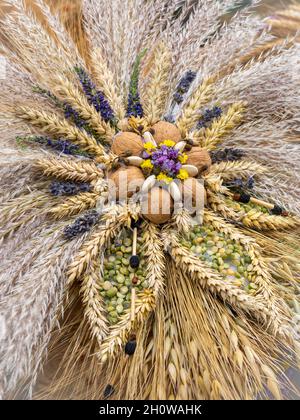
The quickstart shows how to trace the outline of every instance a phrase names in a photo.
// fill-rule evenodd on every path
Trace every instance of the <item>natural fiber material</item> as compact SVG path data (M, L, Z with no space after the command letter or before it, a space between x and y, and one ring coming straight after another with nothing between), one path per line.
M290 398L289 389L296 399L297 391L285 376L286 366L295 366L300 356L299 342L299 179L298 108L300 87L299 45L296 38L272 38L266 25L246 6L221 24L232 1L206 1L84 0L81 7L74 2L62 14L65 28L42 0L35 1L34 13L19 0L5 0L11 11L0 19L6 68L3 81L0 67L0 237L1 243L0 324L6 326L0 338L0 397L6 399L158 399L162 400ZM295 34L299 12L293 8L279 15L277 25L272 18L273 33L288 30ZM124 189L132 180L135 186L128 191ZM121 173L116 186L111 182Z

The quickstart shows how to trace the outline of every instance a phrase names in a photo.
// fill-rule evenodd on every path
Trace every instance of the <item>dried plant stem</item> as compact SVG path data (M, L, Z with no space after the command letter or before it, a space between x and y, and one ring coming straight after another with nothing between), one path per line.
M63 179L70 180L85 182L91 182L103 177L103 171L97 167L97 166L94 162L90 162L52 157L51 157L39 160L34 164L38 169L43 171L44 175Z
M226 114L223 115L219 118L213 121L211 127L205 129L204 133L202 137L198 139L202 147L208 150L212 150L216 148L216 147L227 134L228 134L241 123L245 107L243 103L233 103L229 108Z
M116 88L114 81L114 76L110 70L99 48L93 50L91 56L91 62L93 69L93 76L98 88L101 90L109 102L119 120L122 120L125 116L125 108L123 102L123 98L119 94Z
M197 122L199 118L199 109L212 98L214 90L214 86L215 78L211 77L203 81L203 82L192 94L188 102L184 107L181 115L177 121L177 125L180 130L184 139L185 139L189 132Z
M83 119L87 121L93 130L101 137L110 142L115 132L107 122L103 121L99 113L89 104L87 100L73 84L66 79L61 79L59 83L54 90L54 92L59 98L68 103L78 112Z
M81 149L97 156L105 158L106 154L103 147L96 142L96 140L85 132L70 124L66 119L60 118L55 114L24 107L20 107L16 109L16 115L22 119L29 122L34 126L40 128L44 131L56 137L62 137L73 142L81 147Z
M164 276L165 260L162 242L160 238L160 232L158 228L151 223L146 223L143 229L143 251L144 255L147 260L148 267L146 277L149 287L153 290L155 295L161 294L163 292L164 280Z
M145 96L145 103L144 107L146 119L153 124L161 118L165 110L166 102L166 96L168 85L169 73L171 65L171 55L167 46L162 42L156 47L154 62L153 61L151 72L149 76L150 81L144 92Z
M100 198L98 193L89 192L87 193L81 193L76 196L67 198L63 203L49 210L49 215L56 219L60 219L74 215L82 212L88 209L96 207L98 199Z
M100 292L101 289L99 284L101 280L100 255L96 257L94 261L91 262L90 268L83 277L81 285L81 289L82 299L84 307L84 313L89 323L91 331L92 337L96 338L99 346L103 339L107 336L109 329L106 318L106 314L103 305L103 301Z

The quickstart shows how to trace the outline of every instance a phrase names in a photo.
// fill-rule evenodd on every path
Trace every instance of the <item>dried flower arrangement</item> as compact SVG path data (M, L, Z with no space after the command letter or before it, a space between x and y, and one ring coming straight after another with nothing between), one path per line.
M71 398L156 399L253 399L259 395L282 399L281 385L287 382L282 356L293 366L299 356L299 243L297 239L299 228L299 146L296 142L300 77L299 47L298 43L279 44L261 55L259 46L273 41L260 20L244 9L221 27L219 17L235 2L228 0L195 2L191 11L189 2L129 0L83 0L84 28L89 38L89 66L85 61L59 21L41 0L36 1L55 36L54 40L20 0L5 0L15 11L1 20L9 42L4 49L7 62L7 78L1 82L0 122L2 154L0 158L1 188L1 254L3 263L0 283L1 303L0 393L2 397L64 398L72 390ZM46 382L41 373L42 366L49 377ZM181 14L174 20L180 2ZM192 205L186 207L186 197Z

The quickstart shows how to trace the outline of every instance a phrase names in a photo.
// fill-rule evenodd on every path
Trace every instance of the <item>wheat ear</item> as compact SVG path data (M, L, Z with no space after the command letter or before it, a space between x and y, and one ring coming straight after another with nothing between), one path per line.
M110 239L116 236L120 229L128 223L130 216L129 207L116 205L109 210L111 211L102 216L102 224L96 227L94 231L91 235L85 242L68 269L68 283L70 284L80 277L85 270L89 267L94 258L98 255L99 251L105 247Z
M146 119L153 124L161 118L165 110L169 75L171 64L171 55L167 46L162 42L156 47L154 60L149 78L150 79L149 83L145 89L145 97L144 110Z
M148 270L147 268L146 278L148 282L149 287L153 290L155 295L162 293L164 282L165 256L164 256L163 245L160 236L160 231L154 224L150 223L146 223L143 227L143 232L142 236L143 242L143 251L144 255L147 260Z
M48 113L30 108L24 107L20 107L16 109L16 115L20 118L31 123L34 126L40 128L44 131L56 137L62 137L73 142L78 145L81 149L99 157L105 158L106 154L103 147L92 137L82 130L72 125L64 118L59 118L55 113Z
M241 222L247 227L254 228L260 230L267 230L265 231L271 230L290 229L300 225L300 220L295 217L286 217L268 214L262 212L255 209L251 209L248 213L247 212L241 220Z
M223 162L216 164L212 165L210 171L209 175L206 177L209 178L215 175L220 175L223 180L230 180L236 177L241 177L246 178L250 175L260 175L267 172L267 168L255 162L243 160L241 161L227 162Z
M115 132L113 128L109 124L102 120L100 114L96 111L94 107L89 104L87 100L80 92L78 88L74 86L71 82L65 79L61 79L59 84L54 90L54 92L59 98L68 103L79 113L82 118L88 122L90 126L100 137L104 138L107 142L111 142L113 136Z
M122 120L125 116L125 108L123 102L123 98L119 94L116 88L114 80L114 76L109 68L105 59L102 54L100 49L98 47L92 51L91 58L91 62L93 69L93 76L98 88L101 90L109 102L119 120Z
M53 157L43 159L39 160L34 165L40 170L47 176L53 176L61 179L78 181L83 182L91 182L103 177L103 171L93 162L88 162L70 159L65 159Z
M103 305L103 301L100 292L101 270L100 263L100 259L98 255L91 263L90 268L83 277L80 290L82 295L82 299L84 307L84 313L89 323L92 335L92 337L96 338L99 345L106 336L107 336L109 329L106 318L106 314Z
M73 197L68 198L61 204L49 210L48 214L56 219L60 219L74 215L78 214L88 209L95 208L99 199L99 194L92 192L88 192L86 193L81 193Z
M205 79L201 85L192 93L191 97L187 103L184 107L182 113L177 121L177 125L180 130L182 134L183 138L186 138L189 132L197 122L199 118L199 109L209 101L210 101L213 95L214 91L214 87L215 77L210 77Z
M105 362L109 356L112 356L119 349L125 344L131 331L136 329L139 324L146 320L150 313L154 310L155 306L155 297L153 291L145 289L145 290L137 295L135 307L135 316L133 321L130 309L124 314L118 323L110 329L109 335L102 344L98 355L101 361Z
M221 141L228 134L241 123L245 109L244 103L233 103L229 108L226 114L223 115L219 118L213 121L211 127L206 128L203 135L198 138L196 134L193 135L193 139L198 140L203 148L210 150L214 150Z

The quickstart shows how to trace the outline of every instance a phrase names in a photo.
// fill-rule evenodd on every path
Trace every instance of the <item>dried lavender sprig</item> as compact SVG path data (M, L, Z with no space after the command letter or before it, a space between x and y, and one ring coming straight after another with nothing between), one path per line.
M146 53L146 50L143 51L137 55L133 68L130 81L129 91L128 98L127 111L126 116L129 117L133 116L134 117L143 117L144 113L142 105L140 100L139 89L139 80L140 68L142 59Z
M77 127L81 129L85 129L87 132L91 132L89 126L83 118L81 118L80 114L75 110L68 104L60 101L54 94L47 90L42 88L39 86L34 86L33 90L38 93L50 99L54 104L55 105L63 111L66 119L71 120Z
M71 155L75 156L79 155L84 156L88 156L88 154L80 149L78 146L66 140L60 139L56 140L52 140L51 138L44 136L16 136L16 140L21 146L25 143L37 143L48 147L56 151L67 155Z
M176 88L175 92L173 96L173 100L178 104L182 103L184 99L184 96L188 91L190 87L196 76L196 72L192 71L193 70L188 70L180 80Z
M240 149L230 148L224 148L226 149L215 150L217 151L212 151L210 154L212 161L212 163L219 163L223 161L237 161L241 159L245 156L246 152Z
M221 108L217 106L215 106L211 109L206 109L202 115L196 127L197 129L206 128L214 119L219 118L222 114L223 112Z
M88 74L83 68L79 67L75 67L75 71L78 76L84 92L90 104L94 106L94 107L104 120L106 122L110 122L114 124L115 122L115 116L113 111L110 105L103 92L97 90L95 85Z
M89 192L91 189L91 185L88 183L81 183L67 182L53 181L50 186L50 193L55 196L65 196L63 195L69 196L78 194L82 192Z
M234 189L232 190L238 191L253 190L253 189L255 185L255 181L253 176L251 176L247 178L249 179L244 180L240 178L237 178L225 183L224 185L229 188Z
M87 232L98 222L100 215L96 210L92 210L90 211L84 215L77 218L74 223L68 226L64 229L64 235L66 239L71 240L77 236Z

